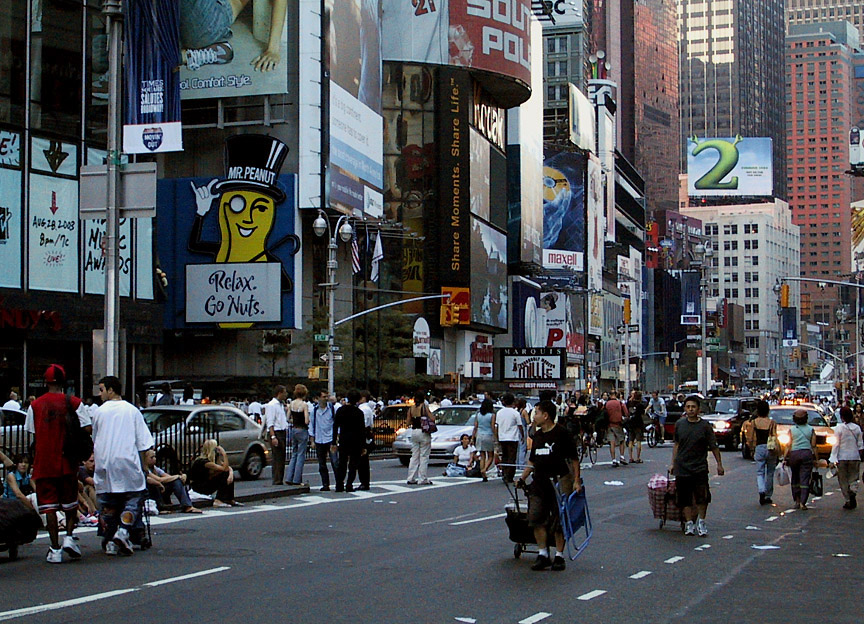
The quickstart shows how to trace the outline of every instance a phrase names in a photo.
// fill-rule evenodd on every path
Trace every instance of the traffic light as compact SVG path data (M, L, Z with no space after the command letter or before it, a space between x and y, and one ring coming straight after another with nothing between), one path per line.
M790 307L790 289L789 285L785 283L781 285L780 294L780 308L786 308Z
M624 299L623 310L623 315L624 323L628 325L631 323L631 302L629 298Z

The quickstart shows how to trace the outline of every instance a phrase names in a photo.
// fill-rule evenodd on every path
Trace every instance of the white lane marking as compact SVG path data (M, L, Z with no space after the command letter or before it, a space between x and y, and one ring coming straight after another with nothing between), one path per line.
M495 515L467 520L456 522L452 522L448 524L451 526L458 526L490 520L495 519L506 517L506 513L502 513Z
M383 485L376 486L387 491L396 493L413 491L411 490L413 489L406 486L400 485L383 484Z
M644 570L629 576L630 579L634 579L636 580L641 579L653 573L652 572Z
M577 599L581 601L587 601L600 596L608 592L604 590L595 590L590 592L589 592L578 597Z
M764 520L767 522L773 522L777 520L778 518L778 516L771 516L767 518Z
M752 525L749 525L745 527L745 530L761 530L760 528Z
M830 496L834 494L834 492L827 492L823 495L826 496Z
M676 556L668 559L664 561L664 563L669 564L674 564L684 559L684 557L682 556Z
M754 544L750 546L752 549L763 550L771 550L780 549L780 547L775 545L756 545Z
M471 512L473 513L462 514L455 516L450 517L437 520L429 521L421 523L421 527L422 526L430 525L443 522L447 522L453 520L457 520L471 516L475 512Z
M467 617L455 617L454 619L459 622L462 622L468 624L474 624L476 623L476 619Z
M138 592L145 588L156 586L225 571L230 570L230 567L225 566L195 573L152 582L135 587L99 593L58 602L0 612L0 621L4 621L67 608L90 603L130 593Z
M711 548L711 544L704 544L693 549L696 551L700 552Z
M730 540L734 538L734 535L725 535L724 537L723 535L721 539L728 540Z
M524 619L519 621L518 624L534 624L543 620L551 616L551 613L539 612L535 614Z
M232 569L228 566L222 566L217 568L206 570L179 576L155 581L143 584L147 587L155 587L180 581L204 576L229 570Z
M782 513L788 514L793 513L796 511L794 508L791 508L786 510Z

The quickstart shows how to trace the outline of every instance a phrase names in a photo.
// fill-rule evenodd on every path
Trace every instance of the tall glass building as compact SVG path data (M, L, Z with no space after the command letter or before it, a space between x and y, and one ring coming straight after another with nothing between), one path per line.
M774 195L786 199L784 69L784 0L679 0L678 17L680 37L681 169L686 171L686 145L689 137L726 137L740 135L746 137L770 137L773 141Z

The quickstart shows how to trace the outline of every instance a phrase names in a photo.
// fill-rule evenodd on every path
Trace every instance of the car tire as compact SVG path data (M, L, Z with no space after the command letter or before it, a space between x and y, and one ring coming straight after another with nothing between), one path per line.
M248 452L243 464L240 469L240 475L243 480L257 480L261 475L266 464L266 460L264 455L260 449L253 449Z
M726 441L724 445L724 449L728 451L733 451L737 450L738 446L737 440L735 436L733 435Z

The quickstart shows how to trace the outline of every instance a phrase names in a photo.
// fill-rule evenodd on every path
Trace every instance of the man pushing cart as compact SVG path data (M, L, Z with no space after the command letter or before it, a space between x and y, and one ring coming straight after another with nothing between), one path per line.
M529 458L516 484L517 488L526 488L526 478L533 472L533 480L527 488L528 507L527 522L533 533L539 552L532 569L537 571L549 568L556 571L564 570L566 566L564 552L574 531L568 520L568 513L560 513L584 502L584 497L570 497L573 492L581 495L583 488L581 480L577 446L571 434L555 422L556 408L553 402L545 400L538 403L533 412L533 419L536 429ZM555 546L550 556L548 545L549 532L554 535ZM575 515L582 514L587 520L587 508L583 505ZM587 539L578 550L577 555L587 543Z

